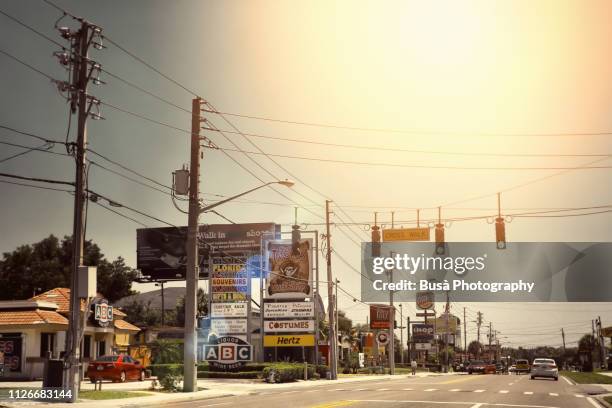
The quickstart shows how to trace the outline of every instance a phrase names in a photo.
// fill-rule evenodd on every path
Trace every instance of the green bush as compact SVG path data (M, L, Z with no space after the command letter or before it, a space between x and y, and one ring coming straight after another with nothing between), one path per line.
M178 384L182 381L183 377L183 364L154 364L149 366L152 374L157 377L160 384L165 391L174 392L178 391Z
M261 372L271 364L269 363L262 363L264 364L256 363L247 363L244 367L240 367L231 371L236 372L249 372L254 371ZM220 369L213 367L208 364L199 364L197 368L198 372L225 372Z
M262 372L262 377L269 382L287 382L304 379L304 364L298 363L275 363L277 364L272 364L264 368ZM319 378L325 378L327 374L327 366L321 365L316 366L312 365L307 365L308 379Z

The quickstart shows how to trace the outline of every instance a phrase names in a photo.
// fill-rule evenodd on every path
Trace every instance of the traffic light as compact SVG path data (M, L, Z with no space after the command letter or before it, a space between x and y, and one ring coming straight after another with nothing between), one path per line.
M380 227L376 226L372 226L372 232L371 234L372 238L371 242L372 248L372 257L380 257L381 251L381 240Z
M292 227L292 231L291 235L292 239L292 251L293 255L298 255L299 251L299 245L301 238L300 228L299 225L293 225Z
M398 328L397 321L398 320L394 320L394 329L397 329Z

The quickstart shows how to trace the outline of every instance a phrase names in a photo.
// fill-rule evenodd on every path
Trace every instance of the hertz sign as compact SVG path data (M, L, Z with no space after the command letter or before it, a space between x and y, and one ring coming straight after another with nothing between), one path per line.
M247 362L252 360L252 346L243 340L239 338L231 336L223 336L218 338L213 344L204 344L204 360L209 362L212 367L228 371L243 366Z

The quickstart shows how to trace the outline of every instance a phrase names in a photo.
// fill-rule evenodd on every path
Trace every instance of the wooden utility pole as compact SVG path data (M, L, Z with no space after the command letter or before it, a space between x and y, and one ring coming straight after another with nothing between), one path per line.
M337 340L335 337L335 328L336 326L335 319L332 270L331 259L331 244L330 221L330 205L331 201L326 199L326 231L327 249L326 253L327 273L328 295L329 342L330 360L329 364L330 370L330 379L335 380L337 379L337 360L336 356L337 352Z
M187 264L186 277L184 351L184 380L183 391L188 392L193 392L197 390L197 367L196 355L197 343L196 326L197 304L197 291L199 274L198 249L198 222L200 210L199 197L200 142L201 112L202 99L198 97L192 100L191 151L190 161L189 204L187 239Z
M81 320L81 300L78 293L79 283L79 268L83 263L85 220L85 214L84 210L87 197L86 163L87 133L86 122L90 112L87 90L89 80L88 53L90 42L90 31L92 27L88 22L83 21L80 29L75 35L73 75L75 79L73 83L74 89L73 94L77 102L78 127L77 142L75 147L76 175L72 245L73 246L72 271L70 290L70 303L69 328L66 339L66 348L67 360L64 383L71 392L70 401L73 402L77 401L80 385L80 354Z
M467 340L466 321L466 307L463 307L463 317L464 335L464 356L467 356Z

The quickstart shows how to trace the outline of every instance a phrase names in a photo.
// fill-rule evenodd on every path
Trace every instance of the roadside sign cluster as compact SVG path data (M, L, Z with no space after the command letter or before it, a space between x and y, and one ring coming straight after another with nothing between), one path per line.
M312 259L313 244L311 239L303 239L298 243L297 247L292 245L292 240L277 240L269 241L266 246L266 268L269 274L266 284L266 298L263 303L264 333L264 347L309 347L315 345L315 306L313 300ZM310 301L304 300L310 297Z

